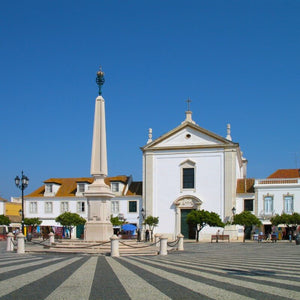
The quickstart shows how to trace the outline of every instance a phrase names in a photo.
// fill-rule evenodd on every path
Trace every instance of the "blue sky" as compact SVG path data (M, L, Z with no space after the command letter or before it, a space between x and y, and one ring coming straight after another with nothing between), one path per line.
M5 1L1 4L0 21L1 47L0 97L1 101L0 120L1 135L0 178L0 196L8 199L12 196L20 196L20 191L14 186L14 177L24 171L30 180L26 193L30 192L41 186L44 180L53 177L77 177L90 176L90 162L94 106L97 90L95 78L98 67L102 65L106 80L103 90L103 96L106 101L106 116L109 176L132 174L135 180L142 180L142 154L140 147L146 145L149 126L153 129L153 137L157 138L180 124L185 119L186 99L190 96L193 118L197 124L219 135L226 136L226 124L231 123L233 141L239 143L248 161L248 177L263 178L280 168L300 168L299 110L300 80L300 1L252 1L173 1L74 1Z

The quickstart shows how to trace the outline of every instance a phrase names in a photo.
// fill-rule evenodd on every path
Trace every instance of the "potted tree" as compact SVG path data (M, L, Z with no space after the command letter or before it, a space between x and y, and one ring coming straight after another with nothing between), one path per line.
M1 215L0 216L0 225L4 225L5 226L1 227L0 236L0 240L3 239L5 240L6 238L6 226L9 226L10 224L10 220L7 216Z
M55 220L55 221L59 223L70 231L70 234L69 238L71 239L72 229L76 226L81 225L86 223L86 220L76 213L66 212L58 216Z
M187 220L188 224L189 224L195 228L196 234L196 242L198 242L199 238L199 234L200 232L206 225L220 227L224 227L225 225L221 220L218 214L204 210L192 210L187 216Z
M31 241L32 237L33 230L39 225L43 222L38 218L25 218L24 221L24 225L28 226L27 235L27 240L30 241Z
M159 217L148 216L144 221L144 225L148 225L149 227L150 235L151 243L153 240L153 232L154 228L158 226L159 221ZM147 236L146 239L147 241Z
M245 242L245 231L247 226L251 226L255 225L257 226L261 225L261 221L254 215L249 211L243 211L242 213L234 215L232 224L236 225L240 225L244 226L244 231L243 242Z

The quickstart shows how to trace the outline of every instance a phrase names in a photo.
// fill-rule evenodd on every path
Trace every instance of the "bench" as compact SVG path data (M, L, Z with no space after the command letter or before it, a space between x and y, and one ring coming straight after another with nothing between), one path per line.
M226 241L230 242L230 236L228 235L212 235L211 238L211 242L216 241L217 244L218 242L219 241L223 241L228 240Z
M269 237L266 235L259 235L257 240L259 241L257 242L268 241L277 242L278 238L277 235L271 235L271 237Z
M257 240L258 242L262 242L262 241L266 240L266 235L258 235L258 239Z

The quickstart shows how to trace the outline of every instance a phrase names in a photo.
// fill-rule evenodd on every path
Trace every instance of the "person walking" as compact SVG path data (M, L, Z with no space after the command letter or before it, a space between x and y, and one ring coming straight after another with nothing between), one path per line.
M145 233L145 241L148 242L149 240L149 230L147 229Z

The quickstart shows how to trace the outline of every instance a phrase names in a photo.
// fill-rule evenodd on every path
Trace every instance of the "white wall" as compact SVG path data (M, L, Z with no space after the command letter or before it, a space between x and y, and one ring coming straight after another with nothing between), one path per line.
M265 196L269 193L270 196L273 196L273 205L274 213L277 214L281 215L283 213L284 207L284 195L288 194L293 195L294 203L294 212L296 212L300 213L300 185L296 186L283 185L281 186L272 186L268 186L260 187L256 187L257 192L258 208L258 215L259 217L262 211L263 213L264 207L264 196Z
M61 214L61 202L68 202L69 206L68 212L69 211L73 213L77 213L83 218L87 219L87 203L86 198L82 197L69 197L65 198L49 197L44 197L40 198L34 197L36 198L25 198L24 205L25 218L33 218L37 217L44 221L42 225L49 226L53 226L58 224L53 224L55 218ZM77 202L84 201L85 203L85 212L79 213L77 210ZM37 213L31 213L29 208L30 202L37 202ZM52 213L45 213L45 202L52 202L53 204L52 208Z
M111 200L115 201L119 201L119 213L118 213L113 214L114 217L118 215L120 213L124 215L126 222L130 223L137 224L138 227L141 227L142 219L141 213L142 205L142 196L128 196L126 197L116 197ZM137 201L137 212L135 213L129 212L129 201Z
M155 152L154 156L153 183L153 217L159 217L159 225L155 232L166 233L175 233L175 207L172 202L184 195L191 195L200 199L203 203L201 208L210 211L214 211L223 217L224 203L224 155L222 149L213 149L209 150L189 150L189 154L184 151ZM195 176L196 188L193 190L181 190L181 164L188 159L195 163Z
M0 200L0 215L4 215L5 213L5 202Z

